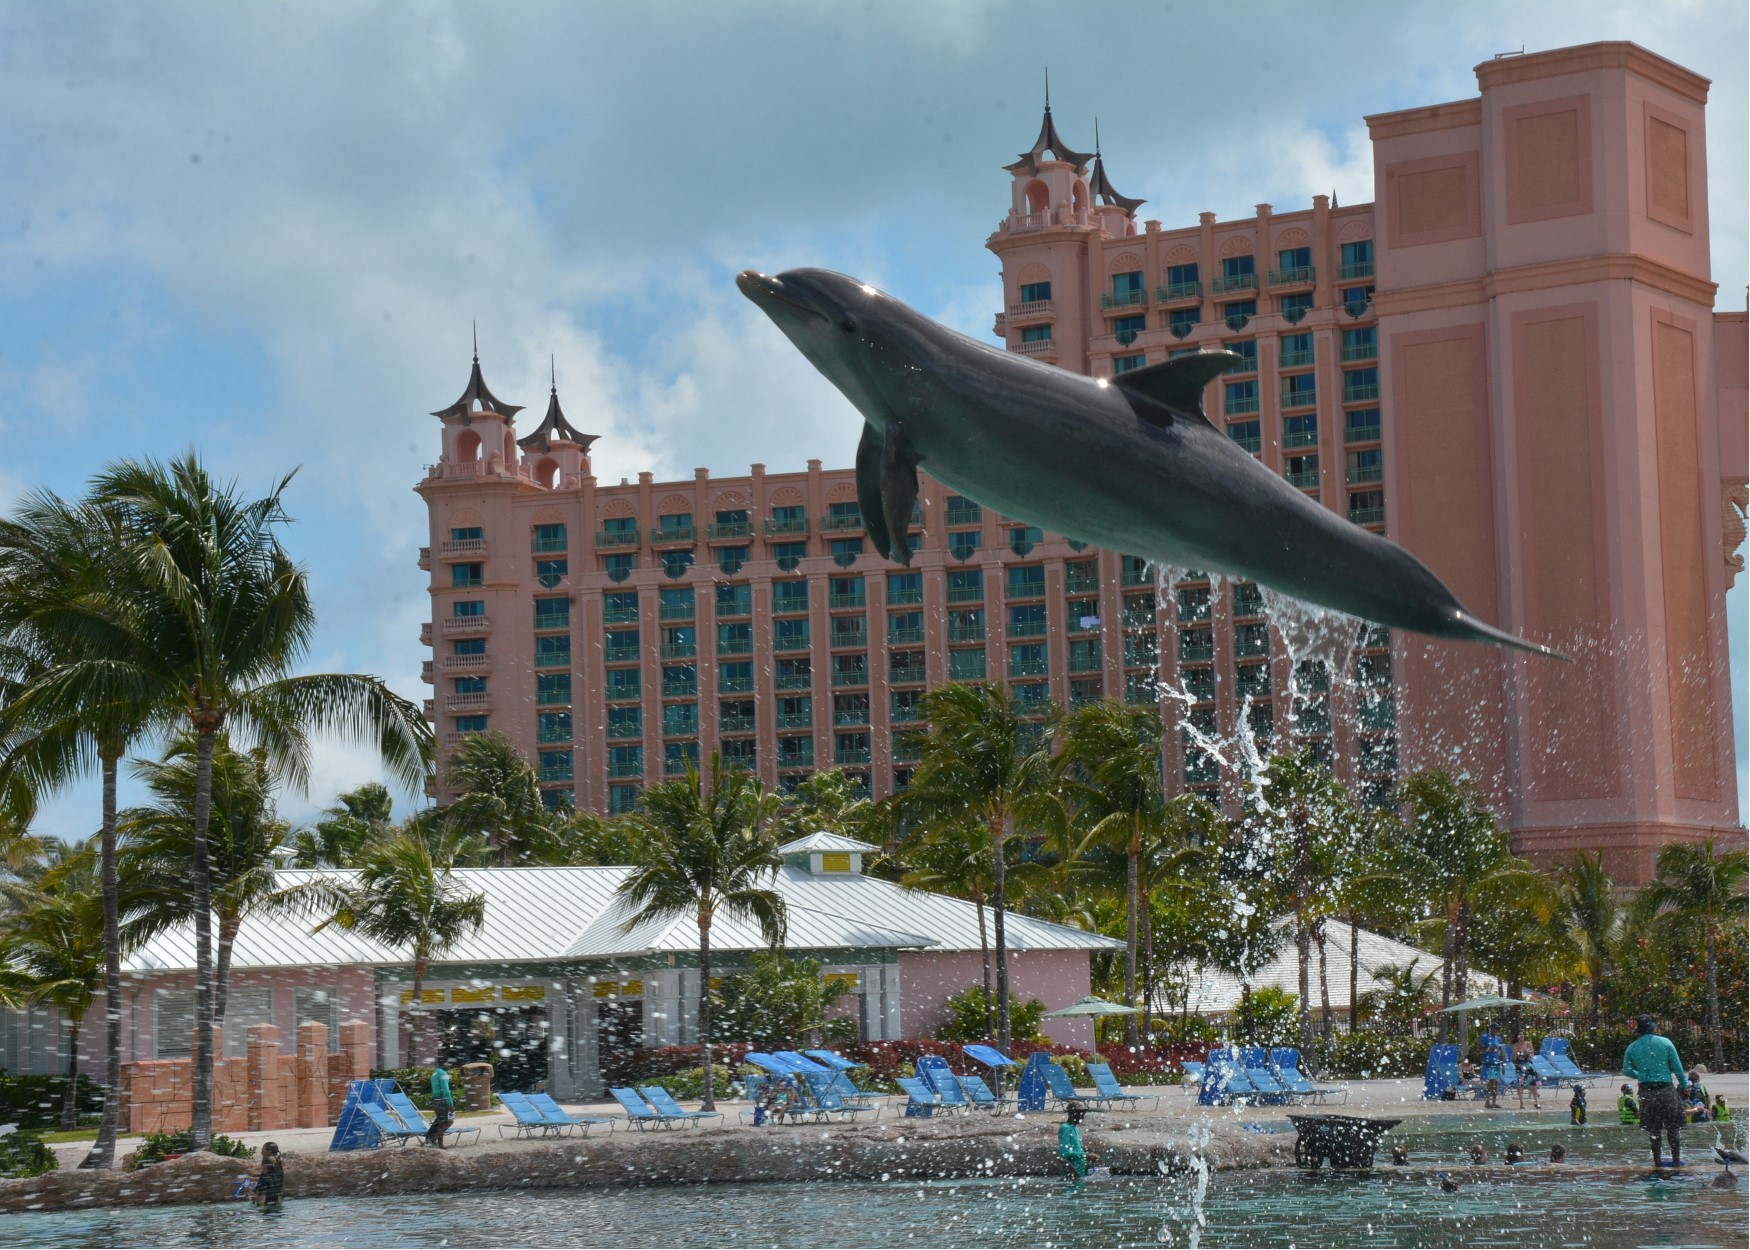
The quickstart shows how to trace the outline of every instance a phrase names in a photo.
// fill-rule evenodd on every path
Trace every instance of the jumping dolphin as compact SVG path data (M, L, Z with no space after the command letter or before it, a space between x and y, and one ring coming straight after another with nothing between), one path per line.
M1323 507L1260 464L1208 420L1201 407L1205 385L1242 359L1226 351L1205 351L1106 379L1091 378L1034 361L954 332L864 282L831 271L799 268L770 277L748 269L736 283L867 419L856 457L856 481L865 528L880 554L909 565L905 526L918 494L918 467L965 496L1005 514L1096 545L1172 566L1213 570L1261 583L1287 595L1387 626L1445 638L1490 643L1559 657L1558 653L1477 620L1426 566L1405 550Z

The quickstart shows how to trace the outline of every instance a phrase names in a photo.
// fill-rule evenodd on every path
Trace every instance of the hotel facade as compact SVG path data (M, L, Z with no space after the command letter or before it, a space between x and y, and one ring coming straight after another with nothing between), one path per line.
M1202 741L1312 742L1357 791L1379 802L1404 772L1436 764L1468 770L1487 789L1527 855L1551 863L1582 847L1603 850L1619 881L1644 880L1657 847L1677 837L1739 836L1724 596L1743 563L1746 450L1746 314L1715 312L1709 261L1704 79L1632 44L1610 42L1492 61L1477 67L1478 97L1370 117L1375 201L1341 207L1319 194L1305 207L1165 228L1115 190L1102 156L1067 147L1047 106L1037 143L1008 167L1010 204L986 243L1003 267L996 331L1011 351L1102 377L1215 347L1245 358L1205 394L1209 417L1295 487L1417 553L1480 618L1575 655L1573 664L1364 628L1340 673L1292 659L1257 587L1146 564L999 516L925 478L912 522L913 566L903 570L869 550L850 467L721 477L602 484L555 391L527 434L474 366L464 395L439 413L442 452L416 488L429 507L432 619L423 632L441 760L434 796L451 799L441 763L468 733L500 729L528 752L550 801L616 813L712 752L783 787L821 766L843 766L879 797L907 784L919 696L947 680L1002 679L1027 703L1162 702L1169 788L1201 791L1238 810L1248 790L1234 751L1211 757Z

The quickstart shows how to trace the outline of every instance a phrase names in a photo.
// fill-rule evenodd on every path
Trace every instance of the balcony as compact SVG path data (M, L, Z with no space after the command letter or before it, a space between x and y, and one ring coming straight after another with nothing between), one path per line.
M434 666L433 661L428 659L421 662L421 680L427 684L433 684L435 679L433 670Z
M713 523L707 526L707 540L712 541L721 541L750 538L752 531L752 522L745 521Z
M697 657L697 642L664 642L660 648L660 654L662 659L680 659Z
M1351 362L1377 359L1378 355L1377 342L1344 345L1342 349L1341 358L1343 362Z
M1353 466L1346 471L1346 483L1350 485L1381 482L1383 478L1383 465L1379 464Z
M1315 407L1317 403L1316 389L1285 389L1281 395L1281 407L1285 409L1309 407Z
M1340 266L1339 273L1339 281L1349 281L1375 277L1375 261L1369 260Z
M717 686L719 693L751 693L754 689L754 677L749 676L720 677Z
M1377 525L1384 525L1385 511L1384 506L1357 507L1352 506L1349 511L1349 518L1353 523L1364 526Z
M897 764L911 764L919 762L922 758L923 746L917 742L897 741L892 748L892 761Z
M1102 658L1099 654L1076 654L1072 653L1068 663L1069 673L1087 673L1100 671L1103 667Z
M487 553L487 545L485 539L467 539L463 540L447 540L440 543L439 549L441 557L446 560L483 558ZM559 550L564 551L564 546L560 545Z
M424 699L422 705L422 709L423 719L434 724L436 720L436 703L435 699Z
M720 719L718 728L720 733L729 734L754 733L756 727L756 718L752 716L727 716Z
M630 607L609 607L605 609L603 615L605 624L616 624L637 623L640 618L640 610L635 606Z
M562 533L554 536L534 536L531 541L531 550L534 555L565 553L568 549L567 535ZM479 547L479 554L484 554L484 540L467 540L477 543ZM446 549L453 544L445 543Z
M1342 394L1344 403L1377 401L1379 397L1379 387L1377 383L1370 384L1344 385Z
M793 672L788 673L780 671L774 677L774 687L778 690L809 690L812 686L812 672L797 673Z
M1202 284L1200 279L1157 287L1155 291L1155 300L1160 303L1174 303L1183 301L1200 300L1202 296Z
M813 768L813 756L812 743L807 743L806 749L796 750L786 754L780 754L778 766L781 769Z
M607 777L617 779L642 777L644 771L642 762L616 762L610 761L607 767Z
M640 658L641 648L639 644L605 645L604 650L604 663L616 663L637 662Z
M476 671L489 667L489 656L483 654L453 655L441 657L438 661L438 667L446 671Z
M858 726L870 724L870 714L867 708L859 709L835 709L833 713L833 722L835 726Z
M866 629L855 630L834 630L830 636L830 647L834 649L851 648L849 647L863 648L867 646L868 636Z
M813 724L813 713L779 712L774 720L778 729L811 729Z
M924 596L923 587L919 585L915 587L904 587L889 590L887 602L891 606L905 606L922 604Z
M1013 302L1008 307L1005 321L1012 320L1017 322L1044 319L1054 316L1054 299Z
M854 531L864 529L864 521L860 514L834 516L828 515L819 518L820 529L822 533Z
M1320 481L1320 473L1318 469L1288 472L1284 474L1286 481L1292 486L1301 489L1318 488Z
M421 547L418 554L417 565L421 570L430 571L432 567L432 549L429 547Z
M1106 293L1101 296L1101 306L1103 311L1121 310L1146 307L1147 299L1146 289L1138 288L1133 290Z
M1315 282L1316 270L1311 266L1270 270L1269 283L1272 288L1310 285Z
M753 642L751 637L732 637L730 638L719 638L717 644L717 652L720 656L747 655L753 652Z
M950 642L983 642L986 636L985 626L981 623L975 624L950 624L948 628L948 637Z
M1082 574L1071 574L1066 577L1065 586L1066 593L1071 595L1099 593L1100 585L1100 580L1097 574L1092 575Z
M844 747L836 748L834 753L835 765L865 765L871 762L871 747Z
M1009 350L1014 353L1032 357L1055 357L1057 353L1057 345L1052 339L1013 342L1007 345Z
M890 665L889 674L889 685L922 685L926 680L925 667L921 664L911 665Z
M562 690L537 690L535 702L539 706L571 706L572 698L569 688Z
M925 633L924 626L898 627L890 628L888 632L888 644L918 644L924 641Z
M866 607L867 601L866 592L859 591L832 595L829 598L829 608L833 610L861 608Z
M1156 578L1153 568L1146 564L1134 567L1126 567L1121 570L1120 582L1122 586L1128 587L1151 586L1155 584Z
M793 635L773 638L772 650L777 653L804 652L810 650L810 639L805 635Z
M441 623L442 631L445 635L462 634L476 634L490 632L490 619L484 615L476 616L454 616L443 618Z
M867 670L856 670L854 671L833 671L831 684L835 687L866 687L869 683Z
M1243 632L1235 635L1234 652L1237 657L1246 658L1261 657L1269 655L1269 640L1267 632Z
M1316 428L1311 430L1297 430L1285 432L1283 439L1283 448L1291 449L1317 446L1319 440Z
M445 698L446 707L451 710L487 708L490 704L491 698L490 693L483 691L478 692L450 693Z
M792 518L767 518L763 524L763 532L767 538L807 535L809 531L809 523L806 517L794 517Z
M1214 641L1206 637L1201 639L1181 635L1179 654L1181 661L1189 662L1208 661L1214 658Z
M570 650L565 650L536 655L533 666L538 669L547 668L567 668L571 666L572 659Z
M478 736L480 731L464 731L462 732L446 732L443 736L443 744L447 747L457 747L469 739Z
M682 604L680 605L660 605L658 616L660 621L687 621L696 618L696 604Z
M595 547L602 548L637 547L640 542L640 533L634 529L606 530L598 531L595 536Z
M984 597L982 579L978 584L967 586L958 586L950 585L947 594L948 603L983 602Z
M1348 426L1345 432L1345 443L1354 444L1379 441L1381 436L1379 423L1373 423L1352 425Z
M715 607L716 616L720 619L747 617L751 616L751 599L734 599L732 600L719 600Z
M1260 400L1256 395L1251 396L1234 396L1224 397L1223 404L1223 409L1226 415L1233 416L1252 414L1257 414L1260 410Z
M982 525L982 509L976 505L968 507L960 506L951 506L946 509L945 525L949 528Z
M1279 367L1284 369L1308 366L1315 364L1316 351L1310 348L1302 350L1286 350L1282 352Z
M1005 600L1022 600L1043 598L1045 594L1045 585L1042 579L1038 581L1017 581L1008 582L1005 586Z
M1211 293L1216 295L1242 291L1255 291L1257 287L1257 276L1255 272L1213 278L1210 283Z
M1049 672L1049 664L1047 660L1041 659L1031 659L1011 658L1008 665L1008 673L1011 678L1046 676Z
M677 698L689 698L696 697L698 693L698 685L696 680L667 680L662 683L661 692L662 697L666 699ZM625 698L636 698L636 695L628 694ZM610 692L609 699L616 697Z
M685 545L693 545L696 541L696 530L692 525L656 528L650 531L650 540L653 547L667 547Z
M1006 636L1010 638L1025 638L1042 637L1046 635L1048 627L1048 622L1044 620L1024 620L1022 621L1010 621L1006 628Z

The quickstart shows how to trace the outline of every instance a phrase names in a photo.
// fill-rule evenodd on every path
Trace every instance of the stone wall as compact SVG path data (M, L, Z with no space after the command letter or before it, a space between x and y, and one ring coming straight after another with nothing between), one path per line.
M215 1132L230 1133L330 1125L337 1121L350 1081L368 1078L370 1071L370 1027L366 1021L352 1020L340 1025L340 1050L329 1053L327 1027L318 1021L298 1025L296 1054L281 1054L276 1027L265 1023L249 1027L246 1056L213 1060L213 1127ZM137 1061L122 1065L120 1122L123 1132L168 1132L188 1127L192 1121L192 1058ZM214 1029L214 1052L222 1055L222 1030Z

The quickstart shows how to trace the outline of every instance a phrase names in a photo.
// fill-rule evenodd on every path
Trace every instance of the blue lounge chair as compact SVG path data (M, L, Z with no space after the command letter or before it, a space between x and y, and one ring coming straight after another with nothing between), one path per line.
M884 1095L876 1092L862 1090L854 1083L849 1074L854 1069L869 1066L848 1059L834 1052L822 1050L809 1050L806 1054L832 1069L832 1088L847 1104L859 1104L877 1108Z
M1245 1075L1260 1103L1281 1104L1288 1102L1288 1092L1272 1071L1267 1066L1258 1066L1245 1068Z
M715 1118L721 1121L724 1117L721 1112L703 1111L689 1112L680 1107L665 1088L654 1085L638 1086L638 1091L648 1102L658 1115L667 1120L698 1126L703 1120Z
M397 1088L385 1092L389 1108L410 1128L418 1128L422 1136L429 1131L430 1123L406 1094ZM474 1125L457 1127L453 1124L443 1133L446 1138L454 1136L459 1144L462 1135L471 1133L478 1137L480 1126Z
M1279 1082L1289 1096L1323 1104L1334 1097L1346 1103L1348 1087L1315 1087L1298 1067L1300 1053L1297 1047L1274 1048L1270 1053L1272 1066Z
M918 1078L899 1077L896 1082L909 1099L903 1113L907 1117L932 1117L942 1109L942 1104L935 1090Z
M359 1103L358 1107L366 1116L378 1135L378 1146L391 1139L404 1147L410 1141L424 1139L425 1128L415 1128L405 1123L385 1105L373 1103Z
M498 1124L499 1136L503 1138L508 1128L518 1137L555 1135L557 1128L548 1122L545 1116L530 1103L526 1095L513 1091L504 1091L497 1095L498 1101L513 1117L513 1125Z
M560 1130L572 1127L581 1129L581 1135L586 1135L590 1126L601 1124L609 1125L610 1133L616 1121L610 1117L578 1116L565 1111L550 1095L543 1092L526 1094L526 1098L531 1106L545 1117L548 1124Z
M676 1122L664 1117L654 1110L636 1090L624 1087L612 1087L609 1091L623 1109L629 1124L640 1129L656 1127L671 1128L676 1126Z
M1569 1048L1568 1039L1557 1037L1545 1037L1540 1047L1540 1054L1546 1057L1556 1071L1558 1080L1567 1083L1578 1082L1589 1085L1595 1080L1603 1078L1606 1074L1584 1072L1573 1060Z
M1072 1101L1098 1106L1105 1104L1108 1100L1097 1092L1093 1093L1076 1090L1062 1065L1053 1062L1044 1065L1050 1100L1062 1104Z
M876 1106L861 1102L846 1102L833 1086L834 1072L821 1074L807 1073L801 1078L807 1085L818 1110L827 1117L837 1116L843 1119L852 1119L861 1114L872 1113L878 1118L880 1110Z
M1200 1088L1205 1078L1206 1068L1204 1063L1185 1059L1181 1064L1183 1075L1181 1084L1187 1097L1193 1097Z
M1542 1082L1553 1085L1562 1083L1562 1076L1554 1064L1545 1055L1539 1054L1533 1056L1530 1061L1530 1065L1533 1072Z
M1464 1082L1459 1067L1459 1048L1454 1044L1436 1044L1431 1047L1425 1071L1424 1099L1433 1100L1444 1098L1449 1089L1454 1098L1462 1096L1476 1097L1482 1093L1482 1087L1475 1082Z
M1239 1051L1229 1048L1208 1051L1203 1079L1198 1088L1198 1105L1229 1105L1237 1101L1253 1101L1257 1094L1246 1074Z
M975 1075L957 1076L957 1081L971 1106L978 1109L987 1110L994 1114L999 1114L1014 1104L1015 1098L1008 1096L1000 1097L993 1092L982 1077Z
M1112 1105L1125 1104L1139 1105L1145 1097L1151 1102L1151 1106L1158 1106L1158 1094L1143 1095L1128 1093L1118 1083L1109 1064L1089 1061L1086 1066L1102 1099Z
M915 1067L917 1077L936 1093L939 1102L943 1107L957 1111L969 1111L971 1106L956 1076L941 1056L925 1055L917 1059Z

